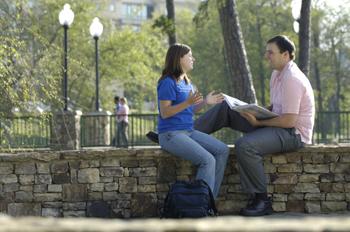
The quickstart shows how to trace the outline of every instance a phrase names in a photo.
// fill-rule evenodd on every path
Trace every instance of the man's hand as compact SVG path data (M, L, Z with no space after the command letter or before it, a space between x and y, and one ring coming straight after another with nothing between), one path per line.
M224 95L223 97L222 93L214 94L214 91L212 91L206 96L205 100L208 105L211 105L221 103L224 99Z
M246 112L240 112L240 115L246 119L252 126L256 127L260 126L260 121L256 119L256 118L253 114Z

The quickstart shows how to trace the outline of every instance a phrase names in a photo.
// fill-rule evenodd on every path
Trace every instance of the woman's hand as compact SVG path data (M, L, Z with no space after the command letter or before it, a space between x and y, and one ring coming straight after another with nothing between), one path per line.
M211 105L221 103L224 99L224 97L222 93L214 94L214 91L212 91L207 95L205 100L207 104Z
M194 92L196 93L191 93L193 92L191 91L188 98L187 99L187 103L190 105L196 105L202 102L203 102L203 98L202 94L198 91Z

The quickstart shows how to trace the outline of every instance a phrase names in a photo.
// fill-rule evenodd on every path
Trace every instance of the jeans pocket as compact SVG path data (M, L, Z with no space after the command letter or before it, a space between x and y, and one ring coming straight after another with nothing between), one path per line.
M297 134L295 128L290 128L286 129L288 132L288 133L283 139L283 145L282 152L290 152L295 151L303 147L303 143L302 143L300 134Z

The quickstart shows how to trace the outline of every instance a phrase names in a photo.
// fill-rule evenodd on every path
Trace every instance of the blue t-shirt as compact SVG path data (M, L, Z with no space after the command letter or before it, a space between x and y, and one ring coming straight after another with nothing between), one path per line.
M165 79L161 80L158 84L157 90L158 98L158 108L159 112L158 123L158 132L163 133L168 131L183 130L193 130L193 118L194 110L192 105L180 112L168 118L164 119L161 117L160 112L159 106L160 104L160 100L166 100L171 101L171 105L176 105L183 102L188 98L189 94L193 87L190 83L186 84L185 80L182 80L176 84L176 80L170 77L166 77Z

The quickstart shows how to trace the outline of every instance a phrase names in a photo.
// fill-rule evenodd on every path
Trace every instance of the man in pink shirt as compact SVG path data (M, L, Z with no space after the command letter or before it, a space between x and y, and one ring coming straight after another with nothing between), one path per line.
M293 61L295 56L295 45L285 36L280 35L268 40L266 48L266 57L273 72L271 78L270 86L271 98L271 105L269 109L278 114L278 117L265 120L257 120L252 114L246 113L239 113L230 109L226 102L216 105L195 121L195 128L200 131L210 134L224 127L228 127L245 133L243 137L239 138L235 143L235 152L239 168L242 190L252 196L245 208L241 209L240 214L246 216L259 216L273 213L271 200L267 195L267 183L263 165L263 155L269 154L294 151L311 142L314 122L315 108L313 91L309 81Z

